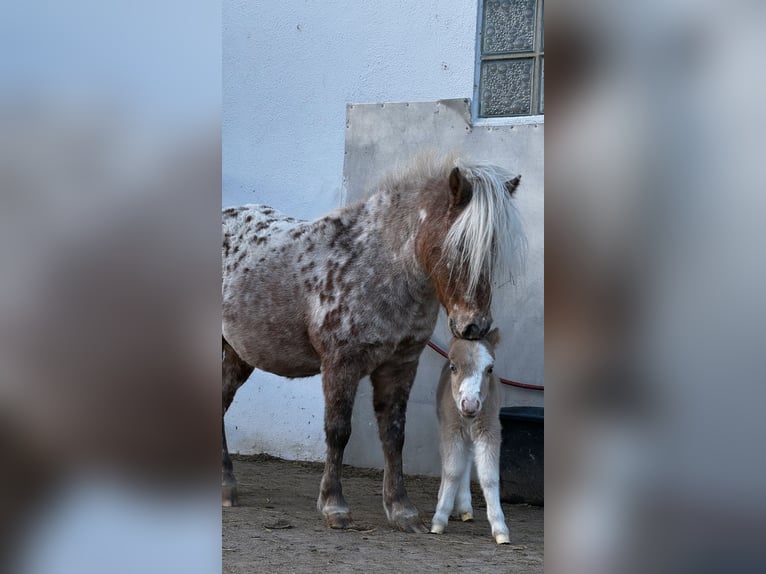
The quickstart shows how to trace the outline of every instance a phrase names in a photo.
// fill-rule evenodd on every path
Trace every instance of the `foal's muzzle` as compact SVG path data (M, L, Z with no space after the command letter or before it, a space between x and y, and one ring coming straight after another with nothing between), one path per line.
M465 417L472 418L477 415L481 408L481 401L477 398L462 398L460 402L460 414Z

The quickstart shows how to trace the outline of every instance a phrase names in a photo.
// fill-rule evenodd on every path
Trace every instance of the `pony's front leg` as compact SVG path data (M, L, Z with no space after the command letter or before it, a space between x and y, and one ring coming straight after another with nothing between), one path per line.
M456 496L463 483L463 479L467 467L470 474L470 463L465 445L460 437L451 437L441 445L442 468L440 488L437 505L432 521L430 532L440 534L444 532L455 503Z
M497 544L510 544L509 530L506 524L500 501L499 490L499 454L500 446L499 441L480 440L475 443L475 458L478 476L487 507L487 516L492 530L492 534Z
M335 529L344 529L350 527L352 522L348 506L342 493L341 474L343 455L351 433L351 418L354 399L359 379L338 375L346 371L342 368L324 368L322 377L325 406L326 462L320 486L317 508L323 515L328 526Z
M404 441L407 402L417 369L417 360L406 364L383 365L370 375L373 389L373 404L376 415L385 461L383 492L383 505L389 523L403 531L423 533L427 531L417 509L410 501L405 489L403 476L402 453Z

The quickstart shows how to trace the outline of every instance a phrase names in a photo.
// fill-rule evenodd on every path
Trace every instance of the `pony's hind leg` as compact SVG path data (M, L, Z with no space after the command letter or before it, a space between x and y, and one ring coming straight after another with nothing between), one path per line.
M233 470L233 466L228 451L223 418L231 403L237 390L247 379L254 369L242 360L224 338L222 344L222 404L223 408L222 417L222 506L235 506L238 502L237 485Z
M402 459L402 451L404 440L407 402L417 368L417 360L403 365L383 365L370 375L373 388L373 404L376 415L385 461L383 493L383 504L389 523L406 532L427 532L416 507L410 502L404 485Z
M348 506L342 493L341 474L343 455L351 433L351 417L356 391L360 377L350 377L348 370L342 367L338 368L322 367L322 381L325 400L325 428L327 453L325 467L320 486L320 492L317 501L317 508L323 515L328 526L335 529L344 529L350 527L352 522Z
M230 458L228 451L225 432L225 425L222 418L222 506L227 507L236 506L238 503L238 496L236 479L234 475L233 464Z

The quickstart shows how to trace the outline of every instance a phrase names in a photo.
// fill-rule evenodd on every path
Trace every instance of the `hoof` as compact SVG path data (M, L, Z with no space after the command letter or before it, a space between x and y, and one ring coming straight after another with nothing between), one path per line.
M232 507L238 505L238 494L236 486L222 486L222 507Z
M494 536L495 540L498 545L503 544L510 544L510 539L508 534L504 533L500 533Z
M394 525L401 531L411 533L428 533L429 531L418 515L411 515L409 516L405 516L395 519Z
M445 525L441 524L432 523L431 530L430 528L430 533L437 534L443 534L445 530Z
M332 529L345 529L349 528L353 525L353 521L349 513L333 512L325 515L325 521L327 526Z
M464 522L474 521L474 515L470 512L465 512L460 515L460 519Z

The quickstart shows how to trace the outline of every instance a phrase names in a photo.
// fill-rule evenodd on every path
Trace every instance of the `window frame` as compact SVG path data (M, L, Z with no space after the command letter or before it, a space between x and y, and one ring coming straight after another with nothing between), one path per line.
M487 58L482 58L483 35L483 23L485 4L488 0L477 0L477 16L474 67L474 77L473 96L471 104L471 113L473 120L473 124L478 126L539 124L544 122L545 114L538 114L515 116L499 116L483 117L479 116L481 71L482 63L494 59L529 58L531 53L537 65L542 66L544 59L544 15L538 14L535 25L535 45L533 51L510 54L494 55ZM533 73L533 87L532 100L537 107L539 101L544 73L536 69ZM544 11L544 0L537 0L538 4L536 9L541 13Z

